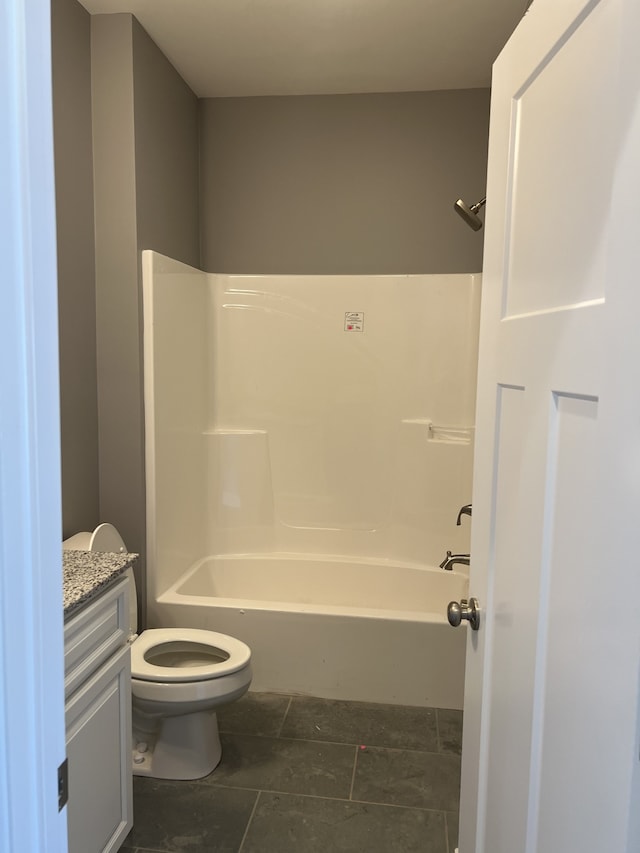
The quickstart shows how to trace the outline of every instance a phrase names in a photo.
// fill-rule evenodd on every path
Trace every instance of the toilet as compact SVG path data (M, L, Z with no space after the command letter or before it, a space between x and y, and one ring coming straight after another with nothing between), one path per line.
M236 700L246 693L251 682L251 652L248 646L235 638L208 630L184 628L167 628L147 629L137 636L137 601L133 571L129 569L131 597L131 645L133 748L133 774L163 779L188 780L201 778L209 774L221 760L221 750L215 709ZM63 542L63 549L101 552L126 553L126 547L116 527L104 522L92 532L78 533Z

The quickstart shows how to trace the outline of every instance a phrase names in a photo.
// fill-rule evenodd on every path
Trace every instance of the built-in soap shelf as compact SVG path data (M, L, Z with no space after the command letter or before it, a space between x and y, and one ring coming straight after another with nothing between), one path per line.
M421 427L427 431L427 441L434 442L452 444L462 444L466 445L472 442L475 426L469 426L447 425L435 424L429 419L421 418L416 418L412 419L403 419L402 424Z

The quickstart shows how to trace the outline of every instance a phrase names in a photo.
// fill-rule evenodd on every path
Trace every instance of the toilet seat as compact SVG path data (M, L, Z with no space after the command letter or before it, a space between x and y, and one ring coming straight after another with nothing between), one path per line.
M159 682L185 682L202 681L219 678L235 673L249 665L251 657L250 649L245 643L230 636L206 630L194 629L168 628L166 629L146 629L131 645L131 677L142 681ZM177 648L179 655L189 656L190 647L196 656L209 653L214 659L220 651L228 657L223 660L213 660L209 663L181 665L159 665L151 660L165 654L171 657Z

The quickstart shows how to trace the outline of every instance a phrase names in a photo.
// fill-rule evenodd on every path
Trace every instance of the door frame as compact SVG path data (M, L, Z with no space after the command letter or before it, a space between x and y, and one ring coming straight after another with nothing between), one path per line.
M66 809L58 810L58 768L65 756L63 653L63 622L56 249L51 78L50 10L47 0L6 0L0 7L0 247L4 267L0 295L0 668L0 849L39 853L60 853L67 850Z

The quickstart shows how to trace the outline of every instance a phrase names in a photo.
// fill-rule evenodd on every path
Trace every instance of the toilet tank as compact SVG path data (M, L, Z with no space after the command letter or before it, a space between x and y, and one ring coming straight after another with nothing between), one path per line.
M63 541L63 550L80 550L84 551L118 553L123 554L128 552L124 542L117 529L112 524L102 523L96 527L92 533L87 531L80 532ZM137 596L135 580L133 570L130 566L125 572L130 581L130 632L135 635L137 629Z

